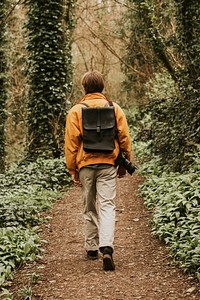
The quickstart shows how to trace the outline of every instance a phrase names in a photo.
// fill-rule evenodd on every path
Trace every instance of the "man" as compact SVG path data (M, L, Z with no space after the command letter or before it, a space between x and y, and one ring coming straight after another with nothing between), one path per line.
M112 271L116 268L113 259L115 220L115 207L116 185L116 178L125 176L126 171L122 166L116 167L115 162L120 150L126 153L127 159L130 159L131 151L131 143L127 121L125 116L119 105L113 102L115 114L116 124L118 134L115 140L115 148L111 153L95 152L87 152L83 150L83 142L82 138L83 134L82 121L82 109L84 105L78 104L72 107L68 114L66 122L65 147L66 164L73 181L77 184L81 185L82 189L82 195L84 206L84 219L85 247L88 259L97 259L99 249L103 256L103 269ZM103 107L108 104L108 100L102 93L104 86L104 82L102 74L97 71L89 71L83 77L82 84L85 91L85 95L80 102L85 104L90 107Z

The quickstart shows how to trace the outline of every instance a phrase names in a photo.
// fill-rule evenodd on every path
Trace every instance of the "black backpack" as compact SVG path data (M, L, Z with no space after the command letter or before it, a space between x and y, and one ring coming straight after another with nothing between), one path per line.
M115 147L116 129L116 124L114 108L113 103L109 100L109 106L99 107L90 107L84 103L79 103L87 107L82 107L82 116L83 138L82 136L83 142L83 147L84 151L89 152L104 152L104 153L113 151Z

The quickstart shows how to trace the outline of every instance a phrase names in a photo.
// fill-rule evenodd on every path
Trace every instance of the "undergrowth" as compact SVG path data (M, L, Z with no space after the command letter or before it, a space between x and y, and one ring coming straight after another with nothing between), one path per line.
M64 159L45 160L40 159L35 162L24 164L14 165L3 174L0 174L0 288L1 292L0 296L5 295L9 295L7 288L11 283L13 276L13 271L21 266L26 261L32 261L40 257L42 249L42 242L38 236L38 225L49 218L44 218L42 212L50 208L55 200L62 197L62 192L70 183L70 177L67 172Z
M153 156L151 149L155 142L152 137L150 128L152 122L150 113L142 115L137 113L134 117L133 125L131 129L134 151L141 164L138 172L146 179L141 187L141 193L144 199L146 207L152 211L152 218L151 223L153 234L166 243L172 258L186 273L195 275L200 282L200 212L199 208L200 202L200 156L199 145L195 145L197 150L192 156L190 160L192 161L190 168L182 172L173 172L168 164L163 162L162 156Z
M140 172L145 177L145 181L141 187L141 192L148 209L152 210L153 215L151 222L153 234L165 242L169 249L171 256L174 260L186 273L195 274L198 280L200 281L200 212L199 208L200 202L200 192L199 188L200 176L200 159L196 158L193 164L188 172L183 174L170 172L159 165L159 159L157 158L143 164Z

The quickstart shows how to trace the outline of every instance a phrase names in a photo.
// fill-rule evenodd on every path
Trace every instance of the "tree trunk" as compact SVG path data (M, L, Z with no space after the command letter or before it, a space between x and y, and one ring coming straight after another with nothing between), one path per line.
M4 22L7 0L2 0L0 4L0 21L1 25L0 36L0 173L3 173L5 169L5 129L6 115L5 110L6 106L7 94L7 81L6 74L7 66L5 50L5 24Z

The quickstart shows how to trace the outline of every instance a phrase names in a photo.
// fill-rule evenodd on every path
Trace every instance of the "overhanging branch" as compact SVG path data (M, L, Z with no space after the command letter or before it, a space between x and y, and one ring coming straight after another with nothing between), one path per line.
M93 35L94 36L99 39L102 43L114 56L118 58L120 62L124 64L127 68L131 70L139 76L142 77L146 77L146 74L137 70L130 65L126 63L114 49L103 39L99 36L97 34L90 26L81 16L80 18L88 28L89 30Z

